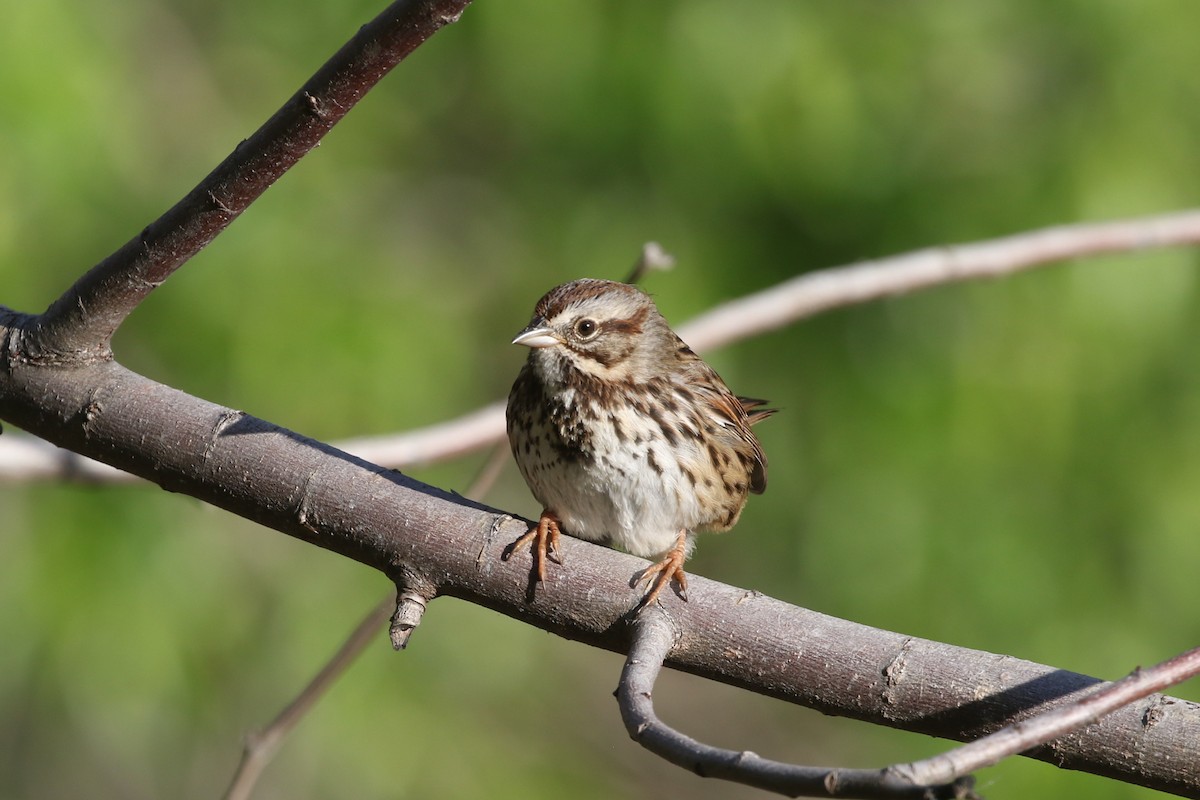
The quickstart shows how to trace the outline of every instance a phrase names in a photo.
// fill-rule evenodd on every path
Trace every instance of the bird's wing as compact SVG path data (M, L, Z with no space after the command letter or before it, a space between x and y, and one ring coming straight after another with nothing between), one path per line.
M690 357L687 371L689 375L688 386L697 396L705 411L729 436L730 443L737 454L749 458L749 489L752 493L761 494L767 486L767 459L761 445L751 430L752 424L774 413L774 409L758 409L764 401L749 400L749 406L742 399L734 396L716 371L689 350Z

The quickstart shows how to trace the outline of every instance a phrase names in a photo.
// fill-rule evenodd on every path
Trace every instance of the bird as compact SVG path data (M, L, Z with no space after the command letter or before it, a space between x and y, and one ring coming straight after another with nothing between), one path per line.
M735 525L750 494L761 494L767 487L767 458L751 427L776 412L764 400L735 396L718 374L675 334L649 295L634 285L585 277L556 286L539 299L530 322L512 341L530 350L512 387L506 409L507 433L513 456L528 487L543 509L535 526L505 549L505 560L529 545L537 584L545 581L547 559L560 564L560 533L613 547L654 561L635 582L649 587L638 606L650 605L673 580L681 599L687 600L687 576L682 566L693 551L696 533L726 531Z

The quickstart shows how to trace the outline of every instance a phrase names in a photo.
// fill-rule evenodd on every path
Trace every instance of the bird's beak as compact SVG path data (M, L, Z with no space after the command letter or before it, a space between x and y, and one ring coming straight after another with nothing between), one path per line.
M551 328L534 323L519 333L511 343L526 346L532 348L544 348L559 344L560 340L554 333Z

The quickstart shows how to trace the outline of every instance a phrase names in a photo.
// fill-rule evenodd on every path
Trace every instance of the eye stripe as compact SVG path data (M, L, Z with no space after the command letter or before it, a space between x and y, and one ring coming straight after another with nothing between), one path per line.
M643 325L649 313L649 308L641 308L631 317L627 319L609 320L604 322L602 326L605 331L617 332L632 335L640 334L643 329Z

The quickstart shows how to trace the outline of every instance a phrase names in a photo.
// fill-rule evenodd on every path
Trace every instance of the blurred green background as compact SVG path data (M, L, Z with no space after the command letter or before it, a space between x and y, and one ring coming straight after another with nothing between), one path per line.
M1196 204L1200 185L1200 6L1183 0L936 3L908 0L606 1L481 0L386 79L312 154L141 307L117 337L123 362L163 382L325 440L389 432L444 420L504 396L524 354L508 344L546 288L577 276L621 278L645 240L658 239L680 262L645 284L677 323L723 301L813 269L1060 223L1153 213ZM1200 542L1199 254L1176 250L1077 263L997 282L950 287L834 313L709 355L736 391L771 398L784 411L758 430L771 460L771 491L751 501L736 532L702 540L691 571L860 622L1112 678L1196 644ZM245 732L266 723L389 587L375 572L190 500L144 487L0 486L0 798L214 798L225 789ZM34 312L184 194L382 6L362 0L133 0L112 4L5 2L0 49L0 304ZM435 602L408 652L392 654L384 634L284 746L255 798L752 798L759 792L700 779L651 757L626 738L611 697L621 660L453 600ZM658 693L663 717L699 738L789 761L868 766L929 755L944 743L795 708L684 676L669 676ZM1015 759L979 775L988 797L1144 798L1156 793ZM413 472L438 486L464 490L484 456ZM512 469L487 500L527 516L539 510ZM1175 693L1200 700L1194 682Z

